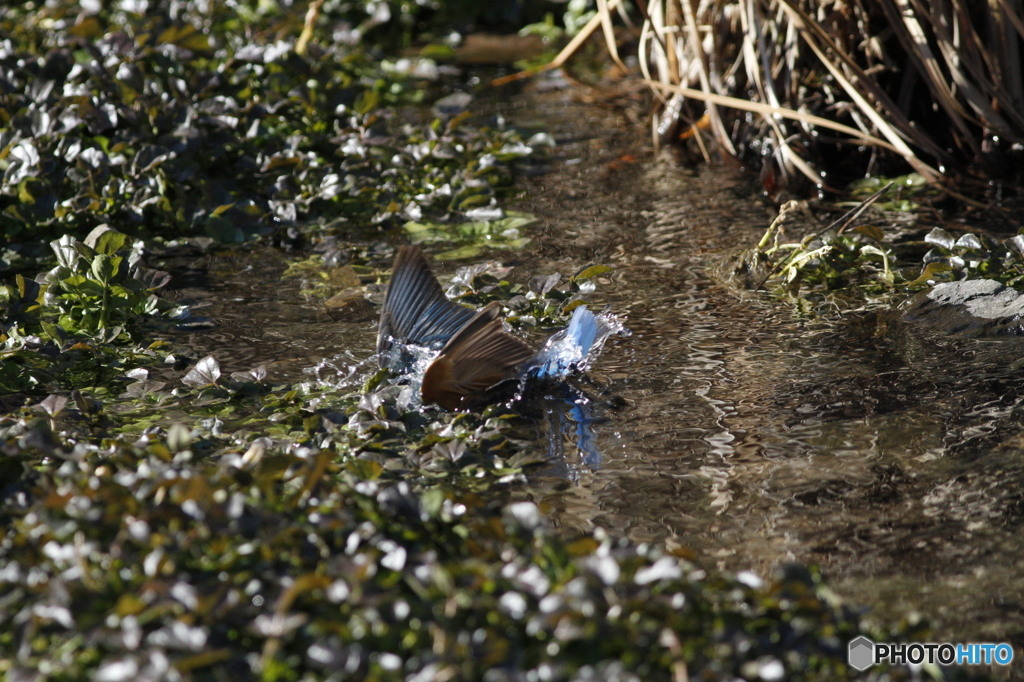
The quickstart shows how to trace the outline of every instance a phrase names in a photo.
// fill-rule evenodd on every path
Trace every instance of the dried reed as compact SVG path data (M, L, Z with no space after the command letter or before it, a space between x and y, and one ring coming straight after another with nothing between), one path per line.
M765 171L782 185L801 175L819 186L826 184L826 171L850 177L895 168L890 159L902 160L933 183L950 171L962 171L979 162L995 165L1009 152L1024 150L1024 70L1021 63L1021 40L1024 36L1023 0L703 0L649 0L639 41L641 70L660 101L654 128L664 137L677 123L704 119L708 125L689 128L706 155L708 146L748 160L760 156ZM600 2L603 28L612 22L606 3Z

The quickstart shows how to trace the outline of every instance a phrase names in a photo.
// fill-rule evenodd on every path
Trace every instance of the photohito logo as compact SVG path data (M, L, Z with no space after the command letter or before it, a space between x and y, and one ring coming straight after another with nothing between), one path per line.
M1010 665L1014 656L1013 648L1008 643L954 643L876 643L862 635L850 642L848 648L848 664L856 670L862 671L876 664L887 662L893 664L919 664L924 663L944 665Z

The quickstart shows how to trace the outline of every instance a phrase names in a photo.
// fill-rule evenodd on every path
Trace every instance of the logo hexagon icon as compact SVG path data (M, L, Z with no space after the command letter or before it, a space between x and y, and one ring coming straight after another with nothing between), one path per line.
M850 642L848 648L848 662L850 666L858 671L863 671L872 666L874 661L874 643L869 639L863 636L860 636Z

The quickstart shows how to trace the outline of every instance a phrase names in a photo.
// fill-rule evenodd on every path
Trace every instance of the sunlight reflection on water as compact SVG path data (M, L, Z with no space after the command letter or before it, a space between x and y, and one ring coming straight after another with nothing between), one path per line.
M590 298L597 306L608 304L634 335L612 337L580 386L594 412L590 425L554 390L520 406L531 429L525 446L554 454L551 467L533 476L523 495L538 501L556 524L569 530L601 526L639 542L652 541L693 550L701 563L767 574L781 562L820 563L843 595L893 620L918 610L936 621L939 634L963 640L1005 637L1024 631L1024 544L1018 540L1024 521L1024 373L1014 362L1024 354L1019 340L962 340L929 334L875 313L859 313L833 325L797 312L784 301L733 290L715 281L708 269L732 247L757 241L769 216L744 187L745 180L725 170L690 171L665 158L635 167L635 175L607 171L623 147L579 133L581 120L596 124L564 103L554 104L551 131L564 145L553 151L553 172L531 187L522 207L547 221L536 236L541 256L516 255L514 277L573 272L589 262L615 267ZM216 299L203 313L222 321L216 333L192 338L197 356L229 348L225 372L270 362L278 380L318 380L355 388L374 370L375 320L332 321L299 302L298 286L259 282L241 274L214 281L210 297ZM542 106L525 101L505 104L508 116L547 116ZM558 154L584 162L558 165Z

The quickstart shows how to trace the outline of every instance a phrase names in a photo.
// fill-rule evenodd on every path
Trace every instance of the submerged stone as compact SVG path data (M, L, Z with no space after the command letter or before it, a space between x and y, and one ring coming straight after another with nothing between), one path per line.
M970 336L1024 336L1024 294L993 280L983 279L961 281L938 284L932 290L919 295L905 312L902 319L906 321L926 324L931 328L949 333Z

